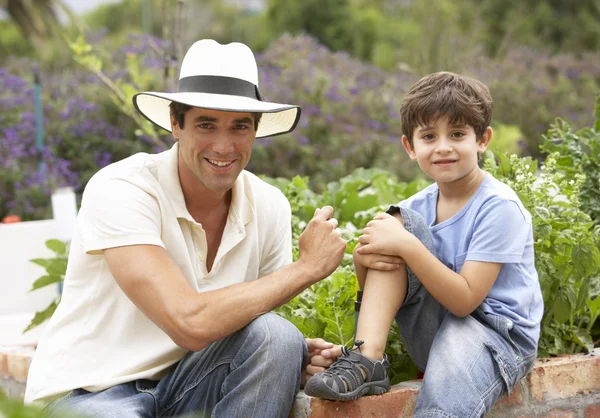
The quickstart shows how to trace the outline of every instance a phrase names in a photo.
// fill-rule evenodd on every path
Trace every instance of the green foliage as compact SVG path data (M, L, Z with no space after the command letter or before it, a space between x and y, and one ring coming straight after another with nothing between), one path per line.
M120 79L115 82L108 77L105 72L103 60L94 49L94 47L87 42L83 36L78 36L77 39L69 44L75 61L94 74L104 83L109 90L111 98L117 109L134 120L138 129L137 135L144 135L148 138L156 145L164 149L169 147L170 143L161 138L157 130L158 128L144 117L135 109L132 99L133 95L140 91L147 90L152 90L151 87L157 83L150 72L142 70L140 61L132 54L127 55L126 68L131 79Z
M600 225L600 103L600 94L596 99L595 114L595 123L593 128L585 128L576 132L564 121L559 118L544 137L544 142L541 147L544 152L551 153L558 153L556 169L569 176L579 173L585 175L579 197L583 211L590 215L596 224Z
M589 215L584 211L580 199L585 178L582 174L558 171L559 153L551 154L539 171L535 159L499 154L496 161L491 152L487 154L484 168L514 189L532 216L535 243L536 265L543 294L545 307L539 351L542 356L593 349L592 332L600 314L600 278L598 274L600 262L600 227L595 227ZM384 171L358 169L351 175L328 184L325 191L319 195L310 189L307 178L296 177L291 180L281 179L266 179L282 190L290 201L293 213L294 259L298 259L297 239L317 207L328 204L333 206L348 245L342 264L329 278L315 284L278 310L279 314L291 321L307 336L325 338L337 344L349 344L352 340L355 314L353 304L357 288L352 268L352 253L360 230L376 213L386 209L386 205L405 199L427 186L426 182L399 183ZM412 378L416 375L416 368L407 356L396 329L391 330L386 351L391 360L391 371L394 383Z
M2 399L0 396L0 418L41 418L45 416L42 407L30 405L25 405L20 401L8 399Z
M328 279L320 281L277 310L279 314L293 323L308 337L320 337L336 344L350 345L353 340L355 321L354 302L358 288L352 261L352 254L361 230L369 220L379 212L421 190L429 184L423 180L418 180L408 183L401 183L388 173L378 169L360 169L336 182L328 183L325 193L317 194L309 188L307 178L296 177L291 180L283 179L265 179L282 190L290 202L293 214L292 218L294 259L298 258L298 237L313 215L316 208L325 205L332 205L347 243L346 253L340 266ZM404 350L398 332L394 330L389 334L386 352L391 360L390 376L393 382L414 379L418 371Z
M524 205L532 215L537 270L544 299L545 306L539 350L541 356L558 354L583 349L590 351L594 346L591 331L598 317L598 298L590 292L600 281L598 274L600 262L600 227L594 225L589 215L584 212L580 200L580 193L586 177L581 174L568 175L557 169L559 153L552 153L548 157L536 176L536 162L530 158L519 159L515 154L509 158L500 154L498 162L491 158L486 159L484 168L515 190Z
M22 401L4 398L0 391L0 418L41 418L48 417L42 406L32 404L28 405L24 405ZM82 416L78 414L66 413L62 412L61 418L78 418Z
M46 274L38 278L33 284L30 292L50 285L62 285L66 273L68 253L67 245L63 242L59 240L52 239L45 242L46 247L56 254L53 258L45 259L32 259L31 262L40 266L46 270ZM31 322L23 332L24 333L38 326L50 318L54 313L60 301L60 295L55 300L51 302L49 306L42 311L37 312Z
M4 20L0 20L0 32L2 35L0 38L0 64L7 58L12 55L21 56L30 56L34 54L34 49L30 42L25 38L15 23Z
M494 127L493 134L493 138L488 149L495 154L505 154L509 155L514 154L519 154L518 142L524 137L518 126L501 124L499 124Z
M294 34L304 32L318 39L321 43L334 50L353 51L356 38L360 38L360 33L363 29L354 22L351 2L344 0L269 0L267 13L271 23L277 31L281 33L288 32ZM368 58L368 48L365 44L362 49L365 50Z

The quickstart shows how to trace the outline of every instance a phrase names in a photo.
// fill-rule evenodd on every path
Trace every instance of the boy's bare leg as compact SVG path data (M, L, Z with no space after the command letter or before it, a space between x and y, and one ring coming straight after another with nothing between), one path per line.
M357 326L356 339L365 342L360 348L361 353L367 357L376 360L383 359L387 338L394 319L406 296L407 288L407 272L405 266L395 270L383 271L368 269L364 283L359 283L363 289L362 301Z

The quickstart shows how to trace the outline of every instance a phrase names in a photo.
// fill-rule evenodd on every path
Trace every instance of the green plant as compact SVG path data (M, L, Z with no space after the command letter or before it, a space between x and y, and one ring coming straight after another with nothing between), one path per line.
M537 162L529 158L519 158L514 155L510 157L500 154L497 160L487 157L483 168L505 183L516 192L526 208L532 215L536 264L545 305L539 349L539 355L544 356L578 351L582 348L590 352L594 346L591 331L600 313L600 298L589 291L598 286L600 258L600 227L594 225L589 215L583 211L579 196L586 177L578 172L572 176L556 169L560 154L554 153L549 155L537 174Z
M32 259L31 262L40 266L46 270L46 274L40 277L34 282L30 291L51 285L62 285L66 271L67 265L67 246L63 241L52 239L45 242L46 247L55 253L55 257L47 259ZM60 300L60 294L55 300L51 302L49 306L42 311L37 312L31 322L23 332L26 332L38 326L52 316L56 309Z
M354 339L355 318L354 303L358 288L352 261L352 254L361 230L376 213L386 210L388 205L398 202L426 187L429 183L423 180L418 180L408 183L402 183L385 171L377 169L358 169L350 175L328 184L325 192L318 194L309 189L307 177L296 177L291 180L283 179L265 179L282 190L290 202L292 209L292 223L294 260L298 257L298 237L314 213L315 209L324 205L331 205L335 210L334 216L338 219L347 243L346 253L339 268L328 278L315 284L276 311L282 316L296 325L306 337L320 337L336 344L350 345ZM390 376L393 383L416 378L417 370L404 349L399 334L395 328L389 334L386 352L391 361Z
M558 153L556 164L556 169L569 176L579 173L584 174L585 178L581 187L579 198L580 198L582 210L589 214L596 224L600 225L600 104L600 95L597 95L594 115L595 121L593 128L585 128L575 132L563 119L557 119L555 123L544 137L544 141L541 147L542 151L549 153Z

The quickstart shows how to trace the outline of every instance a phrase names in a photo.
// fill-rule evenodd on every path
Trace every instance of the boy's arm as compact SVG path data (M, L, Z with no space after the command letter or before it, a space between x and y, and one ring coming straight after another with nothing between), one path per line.
M357 251L363 253L375 253L402 256L429 292L452 313L458 316L466 316L479 306L488 294L498 276L503 263L512 263L519 262L531 229L530 217L513 201L502 199L494 199L481 208L476 221L475 231L469 243L468 258L459 273L454 272L440 261L413 235L404 229L403 224L387 214L381 214L368 224L359 240L363 246Z
M360 254L357 250L363 246L359 243L355 248L353 254L353 259L358 282L360 289L363 289L368 269L384 271L396 270L404 265L405 261L400 257L378 254Z
M431 253L417 238L410 234L414 239L412 244L403 248L402 253L407 263L431 295L453 314L460 317L468 316L481 304L491 289L503 264L477 261L466 261L460 272L456 273L446 266Z

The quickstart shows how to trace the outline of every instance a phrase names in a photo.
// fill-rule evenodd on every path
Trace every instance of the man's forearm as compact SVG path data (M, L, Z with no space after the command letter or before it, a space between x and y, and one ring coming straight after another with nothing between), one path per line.
M286 303L305 289L325 276L316 273L314 268L299 261L282 268L258 280L237 284L213 291L192 294L183 304L179 306L179 310L175 315L179 320L178 326L181 330L183 341L176 341L179 345L194 351L200 350L211 343L219 340L237 331L259 316Z

